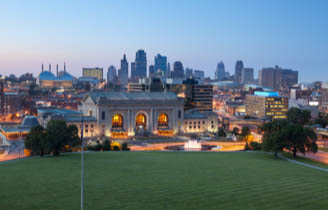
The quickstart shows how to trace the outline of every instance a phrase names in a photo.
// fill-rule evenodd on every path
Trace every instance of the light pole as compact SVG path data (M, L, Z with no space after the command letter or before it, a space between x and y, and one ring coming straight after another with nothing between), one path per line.
M83 114L82 112L81 125L81 210L85 209L84 208L84 201L83 203L84 199L84 147L83 130L84 130L83 123Z

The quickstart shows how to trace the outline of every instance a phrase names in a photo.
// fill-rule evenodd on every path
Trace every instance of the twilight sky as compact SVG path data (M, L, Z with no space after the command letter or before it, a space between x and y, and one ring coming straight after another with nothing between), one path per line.
M39 74L43 62L47 67L50 62L54 71L57 62L61 67L66 61L68 71L75 76L81 76L82 66L89 67L96 66L103 67L106 74L108 66L113 65L118 69L122 55L126 52L129 63L135 59L135 52L141 48L146 51L148 64L153 64L155 54L160 53L168 57L168 61L172 64L176 59L182 61L184 67L205 70L207 76L213 77L216 65L221 60L225 63L226 71L233 73L236 60L242 59L245 67L254 67L256 74L260 68L277 65L299 71L299 80L304 82L315 80L328 81L328 1L324 0L233 0L229 1L211 0L175 0L155 1L131 0L83 1L63 0L49 1L45 0L33 1L0 0L0 74L8 75L12 73L19 75L25 72L32 72L35 76Z

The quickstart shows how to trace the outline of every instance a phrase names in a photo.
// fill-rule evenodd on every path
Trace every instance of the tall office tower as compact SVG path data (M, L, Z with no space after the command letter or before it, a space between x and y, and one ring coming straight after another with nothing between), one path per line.
M296 71L288 69L281 69L281 88L287 90L291 88L294 85L298 83L298 71Z
M107 83L111 83L116 84L117 82L117 75L116 68L112 65L108 68L107 77Z
M172 77L171 76L171 71L170 64L168 61L167 67L166 76L165 74L166 78Z
M162 72L161 75L166 75L167 67L167 58L166 56L162 56L159 54L157 54L154 59L155 66L154 67L156 74L158 71Z
M128 64L125 53L123 56L123 59L121 59L121 67L119 71L118 72L118 81L119 85L127 86L128 84Z
M193 69L189 68L186 68L185 71L185 75L187 79L190 78L194 77L193 76Z
M222 81L225 77L225 67L223 62L221 60L221 62L217 64L215 75L215 79L220 80L218 81Z
M141 49L136 52L135 64L136 76L138 78L148 77L147 76L147 63L146 54L144 50Z
M155 77L155 66L153 65L149 65L149 78L151 78Z
M184 72L182 63L179 61L175 61L177 62L174 62L173 66L173 70L171 74L171 77L174 78L183 78L184 76Z
M213 107L213 86L211 85L202 85L198 84L198 81L193 79L188 79L183 82L183 86L185 86L184 90L185 100L184 109L187 110L192 109L196 109L199 111L212 111Z
M237 60L235 67L235 81L239 83L241 83L242 75L242 69L244 68L243 63L241 60Z
M201 70L194 70L193 77L193 78L203 80L205 77L205 72Z
M275 68L269 67L271 68L263 68L263 69L259 71L259 76L258 74L259 80L259 85L272 88L275 90L279 90L281 86L281 73L280 69L276 66Z
M136 67L135 62L131 62L131 80L134 81L138 81L138 79L136 71Z
M242 83L246 84L251 83L254 81L254 69L252 68L243 68L242 73Z
M103 80L103 68L96 67L94 68L83 68L83 70L82 68L83 74L82 73L83 77L94 77L100 80Z

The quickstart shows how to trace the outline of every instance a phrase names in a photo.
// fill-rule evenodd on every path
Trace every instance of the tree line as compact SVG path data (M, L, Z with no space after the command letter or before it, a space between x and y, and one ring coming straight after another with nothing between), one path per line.
M78 129L75 125L71 125L67 126L66 122L62 120L53 120L46 124L48 125L45 128L39 125L31 128L31 129L26 137L24 142L25 148L30 150L31 155L38 155L43 156L46 154L52 154L57 157L61 152L66 150L69 148L73 148L78 146L82 143L78 135Z
M311 152L316 153L318 149L316 142L317 138L316 134L313 128L309 126L311 118L311 113L307 110L301 110L297 108L291 108L287 113L287 120L276 120L267 123L263 125L262 130L263 131L262 146L265 151L272 151L277 159L278 152L285 150L292 152L293 156L296 157L298 152L305 154L305 152Z

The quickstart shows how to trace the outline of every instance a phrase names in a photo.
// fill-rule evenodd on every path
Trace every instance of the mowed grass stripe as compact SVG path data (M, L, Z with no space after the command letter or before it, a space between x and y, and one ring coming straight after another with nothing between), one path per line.
M328 173L314 170L281 160L275 160L271 155L252 153L221 153L177 152L102 152L98 153L86 153L85 162L85 193L86 209L302 209L324 209L328 204L326 197L328 190ZM0 165L0 185L4 190L0 191L0 209L26 209L79 209L80 183L80 158L78 154L52 158L33 158Z

